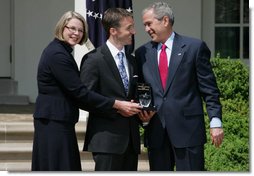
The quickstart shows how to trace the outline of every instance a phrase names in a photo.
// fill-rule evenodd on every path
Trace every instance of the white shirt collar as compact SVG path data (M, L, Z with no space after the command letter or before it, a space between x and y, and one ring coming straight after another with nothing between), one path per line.
M169 50L172 50L173 41L175 36L175 34L173 31L171 35L166 41L165 44ZM160 50L162 45L162 43L159 43L157 49Z
M120 51L108 40L107 39L106 44L108 47L113 57L115 58L119 52L123 52L125 56L125 48L123 47L124 48Z

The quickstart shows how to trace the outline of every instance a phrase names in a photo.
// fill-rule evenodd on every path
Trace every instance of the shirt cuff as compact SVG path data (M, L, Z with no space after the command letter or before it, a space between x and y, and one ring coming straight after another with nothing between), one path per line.
M221 128L222 127L222 123L220 118L216 117L213 117L211 121L210 122L210 128Z

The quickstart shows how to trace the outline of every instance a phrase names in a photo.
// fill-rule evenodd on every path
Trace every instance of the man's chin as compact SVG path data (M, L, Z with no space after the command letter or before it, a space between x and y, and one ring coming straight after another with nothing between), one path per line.
M151 40L155 42L156 38L154 35L150 35L151 39Z
M156 42L158 41L154 38L150 39L154 42Z
M154 37L153 37L150 39L154 42L155 42L159 43L158 38Z

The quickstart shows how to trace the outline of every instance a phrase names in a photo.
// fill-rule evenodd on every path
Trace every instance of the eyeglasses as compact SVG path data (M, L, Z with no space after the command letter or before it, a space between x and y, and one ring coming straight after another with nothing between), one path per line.
M65 26L70 32L75 33L77 30L79 33L83 33L84 31L80 29L78 29L73 26L70 27L66 26Z

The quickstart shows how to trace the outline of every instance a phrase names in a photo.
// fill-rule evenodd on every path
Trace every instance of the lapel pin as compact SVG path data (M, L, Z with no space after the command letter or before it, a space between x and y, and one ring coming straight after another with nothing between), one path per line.
M178 56L182 55L180 54L182 53L178 53Z

